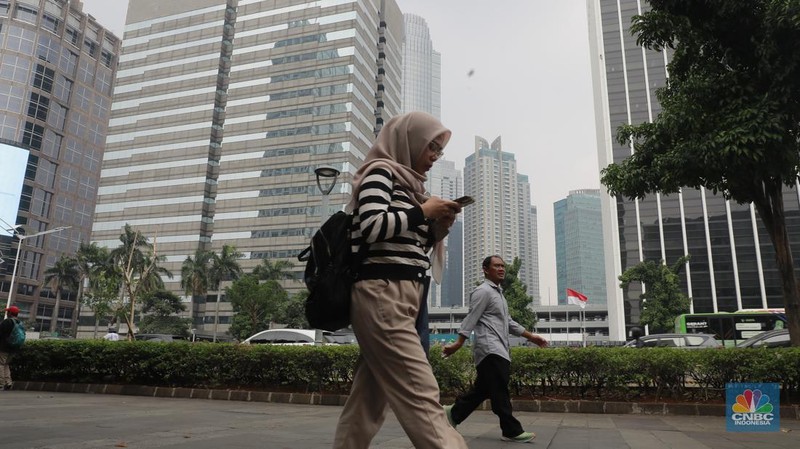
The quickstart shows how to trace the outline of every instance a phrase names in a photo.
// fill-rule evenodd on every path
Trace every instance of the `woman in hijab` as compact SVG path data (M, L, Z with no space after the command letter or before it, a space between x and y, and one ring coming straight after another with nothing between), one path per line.
M364 241L368 248L352 291L351 322L361 350L350 395L338 422L334 449L367 449L385 419L387 405L391 407L405 431L416 448L434 449L467 448L466 443L458 432L450 426L439 402L439 388L415 328L425 283L426 272L430 267L438 283L442 272L442 241L461 209L458 203L436 197L426 197L424 188L425 175L440 156L452 133L434 117L421 112L413 112L392 118L385 124L353 180L353 198L350 204L354 217L351 237L354 253Z

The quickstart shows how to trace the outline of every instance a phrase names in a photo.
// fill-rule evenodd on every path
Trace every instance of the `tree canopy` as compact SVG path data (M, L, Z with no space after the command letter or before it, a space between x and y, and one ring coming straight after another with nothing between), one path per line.
M274 321L277 315L285 306L288 300L288 295L276 280L261 282L253 275L245 275L234 282L230 287L226 288L226 295L235 313L229 331L230 335L242 340L260 331L268 329L270 322Z
M800 53L800 0L649 0L652 9L633 19L632 30L641 46L655 51L671 50L668 85L658 90L657 95L662 111L652 123L620 126L617 139L622 145L633 143L634 153L619 164L612 164L603 170L601 179L612 194L639 199L650 193L677 193L684 187L708 189L740 203L752 202L764 224L775 248L777 265L781 275L785 309L793 345L800 345L800 304L785 219L783 188L796 186L800 161Z
M621 289L626 289L631 282L641 282L645 287L640 297L642 301L642 311L640 323L650 327L651 332L670 332L674 327L674 320L678 315L689 312L690 298L681 290L679 273L689 259L688 255L677 260L671 267L666 265L661 261L644 261L628 269L619 277Z
M521 259L515 257L511 265L506 267L506 271L505 278L502 283L503 295L506 299L509 307L509 312L512 318L518 323L527 329L533 329L536 322L536 317L530 308L533 298L527 294L527 288L521 281L518 276L522 263Z

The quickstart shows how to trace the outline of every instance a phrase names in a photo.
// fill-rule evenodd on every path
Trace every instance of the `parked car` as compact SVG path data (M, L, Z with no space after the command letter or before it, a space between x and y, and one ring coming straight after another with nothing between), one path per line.
M162 334L135 334L135 340L140 341L168 342L183 341L189 341L189 339L183 336L178 335Z
M791 345L789 333L788 329L776 329L774 330L762 332L736 345L737 348L756 348L765 347L769 348L780 347L790 347Z
M686 349L721 348L722 344L712 334L690 334L668 333L662 334L653 334L640 337L638 339L627 342L625 347L643 348L652 347L672 347Z
M294 345L313 345L317 343L317 331L309 329L271 329L256 333L243 341L242 344L271 344Z

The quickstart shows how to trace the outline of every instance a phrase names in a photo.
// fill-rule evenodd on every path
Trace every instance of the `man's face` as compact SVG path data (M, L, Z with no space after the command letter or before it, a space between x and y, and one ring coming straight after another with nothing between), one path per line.
M484 268L485 278L496 284L500 284L504 280L505 276L505 263L501 258L497 257L493 257L490 263L488 268Z

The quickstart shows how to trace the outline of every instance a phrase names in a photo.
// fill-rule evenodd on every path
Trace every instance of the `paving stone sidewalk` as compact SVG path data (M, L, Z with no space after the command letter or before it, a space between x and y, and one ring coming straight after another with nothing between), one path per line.
M4 449L69 449L132 448L217 449L229 448L312 449L330 448L341 407L337 406L167 398L119 395L10 390L0 392L0 446ZM800 421L791 419L781 421L782 432L769 433L730 433L725 431L725 419L718 416L682 416L569 413L541 413L520 411L515 414L527 429L538 434L531 447L554 449L787 449L800 447ZM502 442L497 418L489 411L478 411L458 427L471 449L520 447L517 443ZM392 413L373 442L373 448L388 449L413 448Z

